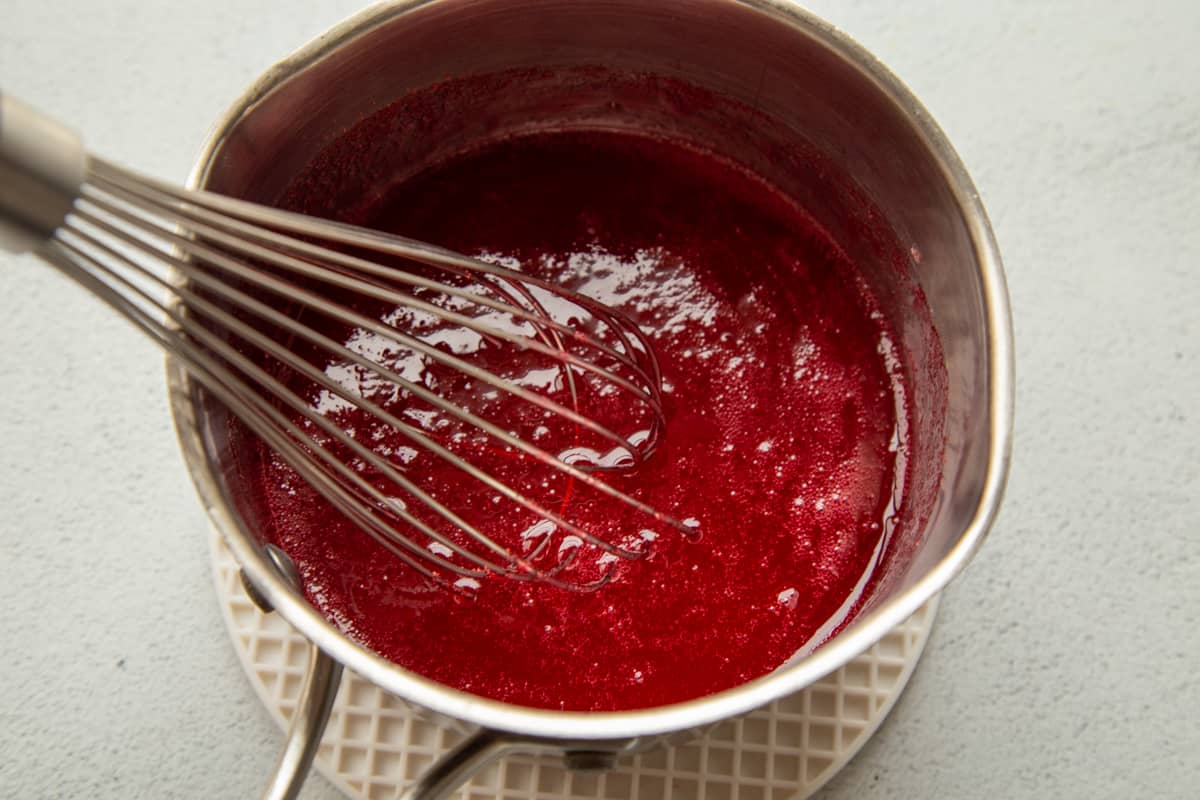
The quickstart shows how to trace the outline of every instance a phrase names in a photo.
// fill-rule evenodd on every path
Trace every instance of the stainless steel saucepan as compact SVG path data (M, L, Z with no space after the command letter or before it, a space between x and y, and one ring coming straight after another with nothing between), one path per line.
M486 97L469 98L455 116L405 144L405 164L518 127L558 124L656 126L747 163L801 201L859 263L879 263L870 277L910 360L915 430L908 431L914 470L887 570L857 618L813 652L801 653L775 672L719 694L665 707L610 713L560 712L505 704L454 690L407 671L343 635L306 601L284 558L262 545L255 513L237 486L239 455L225 411L199 390L177 364L168 364L168 385L183 454L202 499L261 604L279 612L315 646L306 705L297 712L288 751L266 796L292 797L306 773L337 684L340 664L417 706L476 728L478 732L431 769L409 797L440 798L486 762L508 751L559 753L576 768L606 768L618 755L671 741L798 691L864 651L946 585L979 547L997 511L1008 468L1013 408L1011 322L999 254L978 194L949 143L916 98L871 55L828 24L783 0L411 0L379 4L342 23L267 72L221 118L194 171L191 184L269 204L336 135L404 94L452 76L507 74L524 77ZM653 76L696 87L752 112L739 121L737 114L645 92L614 102L604 97L606 74ZM904 247L900 253L862 233L862 214L881 214ZM566 70L582 76L568 98L549 76ZM853 187L822 184L832 172L850 177ZM918 291L928 306L927 316L912 302Z

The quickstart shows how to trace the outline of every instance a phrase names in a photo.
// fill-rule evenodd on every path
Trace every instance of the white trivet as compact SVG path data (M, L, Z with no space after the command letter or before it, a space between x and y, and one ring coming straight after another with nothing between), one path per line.
M865 653L806 689L738 719L722 723L700 740L631 757L615 771L601 774L569 772L555 759L511 755L484 770L454 796L456 800L775 800L803 800L822 786L861 748L885 718L911 676L925 645L939 602L936 597ZM351 798L391 800L400 786L424 771L439 755L462 739L463 733L416 716L406 703L347 671L316 760L317 771ZM216 588L234 646L257 695L282 728L287 724L300 690L308 645L278 614L262 615L245 594L232 556L214 532L210 545Z

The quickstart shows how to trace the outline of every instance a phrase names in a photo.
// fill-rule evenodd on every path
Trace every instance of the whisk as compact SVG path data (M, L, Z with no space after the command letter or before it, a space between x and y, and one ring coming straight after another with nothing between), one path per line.
M652 536L599 535L552 504L463 456L487 442L529 466L577 483L689 536L693 530L600 478L601 473L642 464L659 446L665 426L660 372L649 341L633 322L605 305L552 282L428 244L162 183L87 154L72 131L0 93L0 246L15 252L32 251L105 302L185 366L190 375L338 511L398 558L432 581L471 590L488 573L579 589L603 583L610 571L573 578L567 568L585 543L601 554L597 564L642 557ZM464 483L519 507L536 521L511 542L501 542L450 500L460 487L427 487L395 454L420 452L449 466ZM366 345L330 335L329 326L366 333ZM575 444L556 453L534 440L565 436ZM368 432L344 423L347 410L370 421ZM599 419L588 411L600 407L616 410ZM382 318L363 307L391 309Z

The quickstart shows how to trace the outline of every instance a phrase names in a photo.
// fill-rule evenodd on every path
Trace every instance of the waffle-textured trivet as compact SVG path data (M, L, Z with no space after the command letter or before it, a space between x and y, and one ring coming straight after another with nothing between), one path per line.
M485 769L453 797L462 800L802 800L820 788L862 747L886 716L909 679L925 645L938 606L936 597L858 658L804 690L743 717L720 724L703 737L683 745L649 752L623 761L617 770L601 774L568 772L556 759L512 755ZM420 718L404 702L347 671L315 763L319 772L352 799L387 800L463 737L463 732ZM213 533L211 550L216 588L236 651L258 696L282 728L287 725L302 684L308 644L278 614L262 615L244 593L235 562L217 534Z

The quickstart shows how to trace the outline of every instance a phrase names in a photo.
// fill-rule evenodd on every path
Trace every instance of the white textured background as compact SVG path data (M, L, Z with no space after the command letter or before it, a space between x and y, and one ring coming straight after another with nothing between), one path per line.
M923 665L882 731L826 791L826 798L1195 797L1200 793L1200 116L1200 6L1193 2L859 2L816 0L808 5L869 47L914 88L954 141L987 201L1007 265L1017 330L1018 384L1015 462L1005 509L982 553L948 591ZM252 797L274 761L280 737L252 696L222 628L208 573L206 525L178 456L168 418L160 356L123 324L35 261L2 257L0 272L0 797ZM1 0L0 86L77 125L96 151L168 178L184 179L209 125L258 72L359 6L345 0L187 0L183 2ZM334 791L314 777L304 797L333 799Z

